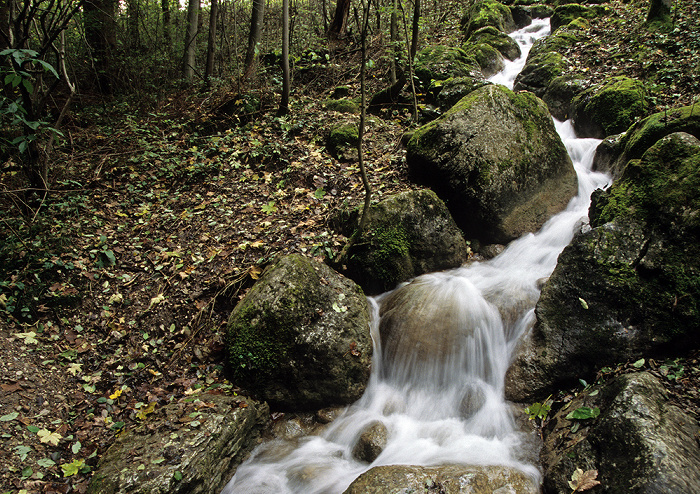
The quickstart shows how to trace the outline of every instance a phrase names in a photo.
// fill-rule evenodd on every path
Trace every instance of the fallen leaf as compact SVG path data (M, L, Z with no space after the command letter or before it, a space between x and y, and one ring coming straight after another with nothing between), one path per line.
M49 443L55 446L57 446L62 438L59 434L55 432L51 432L44 428L45 429L40 429L37 433L40 439L40 442L45 443Z
M598 470L589 470L585 472L578 467L572 475L571 479L568 483L574 492L582 492L591 489L601 483L596 479L598 475Z

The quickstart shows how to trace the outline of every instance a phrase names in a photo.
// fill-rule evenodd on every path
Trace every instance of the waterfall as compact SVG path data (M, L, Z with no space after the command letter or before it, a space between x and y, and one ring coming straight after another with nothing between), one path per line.
M597 139L576 139L570 122L554 122L573 162L578 176L579 195L571 200L566 210L553 217L536 234L528 234L513 242L496 258L445 272L426 274L393 291L370 299L373 314L371 331L375 345L372 376L363 398L346 409L321 435L305 437L292 443L279 440L263 443L240 468L221 494L340 493L359 475L375 466L400 464L425 466L445 464L502 465L517 468L536 478L540 473L526 452L529 446L528 436L515 426L511 405L504 400L504 377L519 338L534 324L534 307L539 295L538 281L551 275L558 256L585 220L591 192L610 181L606 175L590 172ZM391 304L403 302L402 290L410 290L424 299L403 311L403 320L418 318L431 329L438 326L448 335L432 342L436 347L410 351L412 342L402 340L401 333L383 349L379 336L379 325L401 325L401 315L379 314ZM388 431L388 445L370 465L355 460L351 452L364 428L380 421ZM533 40L548 34L549 20L535 20L533 24L511 35L521 44L523 55L491 80L512 87L513 80L522 67ZM439 353L441 358L430 358L430 351Z

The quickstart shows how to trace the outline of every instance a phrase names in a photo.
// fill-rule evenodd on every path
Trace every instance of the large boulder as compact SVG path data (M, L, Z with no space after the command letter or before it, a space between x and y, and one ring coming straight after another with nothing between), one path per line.
M525 92L515 93L502 86L487 85L472 92L437 120L417 130L408 143L407 161L410 175L414 181L430 186L446 203L457 223L469 238L476 238L485 243L505 243L527 232L535 231L553 214L563 209L577 190L575 173L569 157L555 129L546 105L533 95Z
M648 149L641 159L630 162L622 175L608 191L594 193L590 214L592 229L576 236L560 255L557 266L542 291L536 310L537 321L532 334L507 375L508 397L517 400L546 395L558 385L592 376L599 367L646 355L663 354L669 351L697 346L700 341L700 237L700 141L688 134L678 133L667 136Z
M433 81L429 90L430 94L442 112L447 111L465 96L477 89L490 83L482 75L475 77L456 77L441 81Z
M488 26L474 31L465 44L475 44L484 43L491 46L496 49L506 58L512 61L521 56L521 50L519 44L512 38L496 28L491 26Z
M505 66L504 58L500 51L486 43L475 43L467 42L462 47L467 54L475 59L479 65L484 76L489 77L501 71Z
M475 0L470 6L464 15L461 20L461 26L466 38L476 31L484 27L491 26L505 33L509 33L515 30L516 26L509 8L501 3L497 0Z
M270 419L268 405L236 396L202 394L195 399L158 407L146 417L144 424L119 436L101 459L93 476L88 490L89 494L114 494L127 492L155 494L207 494L221 491L249 452L258 444L261 432ZM173 424L185 422L184 426L173 428Z
M568 73L552 79L546 88L542 96L542 100L546 103L553 117L561 121L564 121L570 118L571 110L571 104L574 98L586 88L588 82L582 75L573 73Z
M249 389L272 406L283 409L317 409L334 404L348 404L358 399L364 391L369 377L372 347L369 329L368 303L360 287L323 264L300 255L289 255L277 259L266 271L232 312L227 327L227 347L230 379L238 385Z
M468 492L475 494L510 493L527 494L536 494L539 490L536 482L524 473L513 468L498 466L447 465L431 467L400 465L374 467L360 476L345 490L343 494L374 494L424 492L433 492L447 494L459 494Z
M563 75L567 72L569 63L563 54L569 49L575 46L580 41L582 33L588 28L585 22L568 24L568 26L559 29L551 35L536 41L528 54L527 60L525 65L514 81L514 91L524 90L532 92L541 97L554 79Z
M605 8L598 6L587 6L572 2L558 6L555 8L550 20L552 32L556 31L559 27L567 25L571 22L578 18L591 19L598 17L605 12Z
M591 137L602 139L610 135L618 134L625 131L637 120L645 115L647 110L646 93L643 82L623 76L617 76L581 92L572 100L572 119L577 135L581 137Z
M392 289L398 284L424 273L458 267L468 259L468 248L461 232L450 215L445 205L433 191L421 190L397 194L371 206L368 215L367 224L361 237L354 242L341 262L346 275L360 284L367 293L376 294ZM345 224L343 230L349 235L357 224L357 211Z
M481 68L476 60L460 48L451 47L443 45L432 45L423 49L417 54L414 68L415 74L423 88L428 88L432 80L445 80L451 77L461 77L465 76L478 78L482 76Z
M577 468L585 471L598 470L597 480L601 483L591 492L604 493L669 493L688 494L700 492L700 450L696 442L700 429L696 420L674 405L661 382L649 372L623 375L601 386L595 386L580 393L563 409L554 416L544 431L544 445L541 455L544 469L543 490L544 494L570 494L572 489L568 482ZM582 418L576 419L569 414L582 409ZM600 410L597 418L584 418L596 414L586 410Z

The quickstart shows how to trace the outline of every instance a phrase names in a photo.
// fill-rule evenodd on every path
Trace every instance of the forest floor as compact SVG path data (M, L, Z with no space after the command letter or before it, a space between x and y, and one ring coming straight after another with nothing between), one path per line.
M219 112L222 103L242 99L224 86L210 91L174 90L151 105L131 98L77 105L51 169L52 189L38 211L22 209L9 191L19 189L19 175L9 172L0 175L2 217L0 224L0 339L0 438L0 492L57 493L84 492L100 457L120 432L150 419L161 405L205 392L241 392L224 374L223 333L229 312L274 256L295 252L324 259L339 251L347 239L331 230L328 222L339 209L361 205L364 194L357 163L338 162L325 151L325 140L330 126L357 116L327 111L323 105L337 85L348 86L352 96L359 96L358 58L356 54L326 63L314 62L296 70L290 115L276 117L276 94L263 71L253 93L263 100L263 110L248 124ZM593 82L618 73L653 80L652 110L691 104L700 92L698 2L681 2L676 31L663 35L645 33L640 2L610 2L614 15L593 21L586 45L568 54L573 69L589 73ZM416 187L408 181L401 137L414 126L409 108L394 108L369 117L363 149L375 200ZM663 376L677 402L698 417L700 362L697 353L682 356L664 368L650 358L641 365L622 363L607 374L649 368ZM379 63L369 71L370 92L385 85L387 69Z

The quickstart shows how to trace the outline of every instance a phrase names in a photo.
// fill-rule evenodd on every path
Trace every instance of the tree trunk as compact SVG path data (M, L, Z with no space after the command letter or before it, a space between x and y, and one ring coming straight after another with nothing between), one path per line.
M127 0L127 33L128 45L131 50L139 50L141 45L139 30L139 23L140 11L139 0Z
M412 60L416 56L419 39L419 31L420 9L420 0L413 0L414 4L413 20L412 25L412 35L410 51L410 56Z
M185 39L185 49L183 71L183 76L187 81L191 81L194 75L195 61L196 38L198 33L198 24L199 18L200 0L189 0L188 7L188 21Z
M330 39L337 39L341 38L345 35L347 26L347 20L349 15L350 5L350 0L337 0L335 12L333 20L329 28L328 34Z
M170 0L161 0L161 4L163 27L163 47L165 52L168 53L172 46L171 21Z
M248 46L245 59L244 68L244 79L248 79L254 70L257 57L258 45L261 39L263 21L265 6L265 0L253 0L251 15L251 23L249 35Z
M12 36L10 17L11 19L12 8L14 0L0 0L0 51L8 48L12 46L13 34Z
M214 62L216 47L217 26L218 4L218 0L210 0L210 13L208 37L205 77L208 84L209 78L213 76L214 68Z
M393 86L397 81L397 69L398 47L398 33L397 4L398 0L392 0L392 8L390 20L390 40L391 48L390 52L391 60L391 74L390 81Z
M286 115L289 111L290 79L289 54L289 0L283 0L282 40L282 58L283 80L283 90L278 115Z
M646 20L646 24L652 27L656 27L662 30L667 30L669 31L673 28L672 23L671 12L674 0L651 0Z
M94 61L94 69L95 73L94 82L99 91L103 94L111 94L114 90L111 71L112 65L112 55L116 46L116 26L115 17L117 0L85 0L83 5L85 37Z

